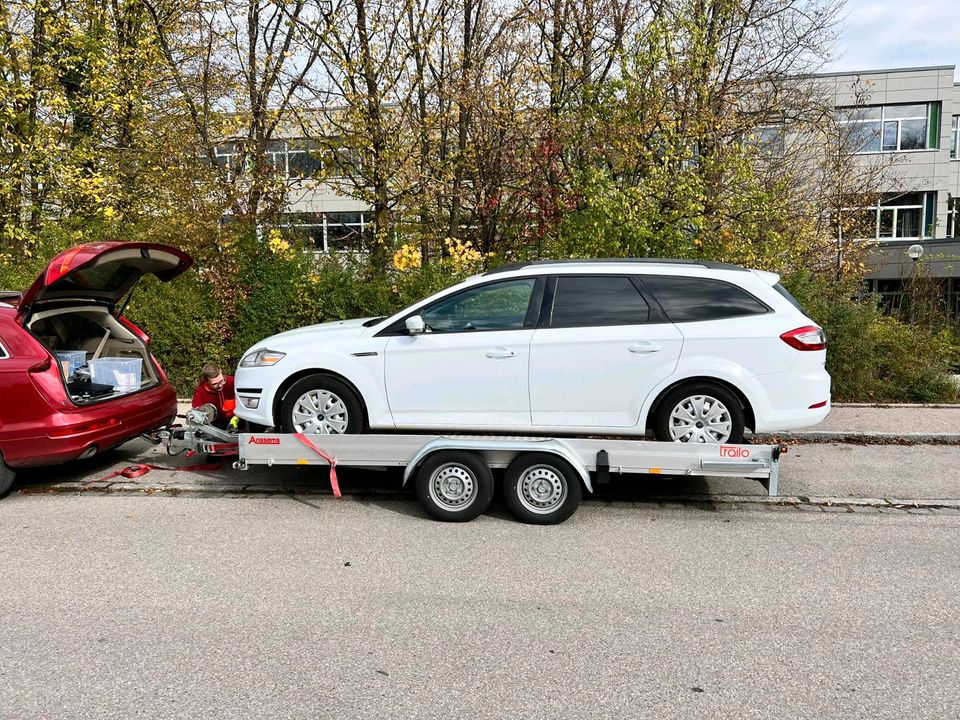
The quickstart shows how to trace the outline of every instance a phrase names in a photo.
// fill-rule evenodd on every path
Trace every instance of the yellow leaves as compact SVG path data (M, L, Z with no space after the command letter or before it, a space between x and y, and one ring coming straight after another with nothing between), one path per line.
M274 254L283 257L289 256L292 250L291 245L288 241L284 239L280 231L274 228L269 231L267 245L270 251Z
M448 252L448 258L445 259L453 268L455 272L472 272L479 268L485 257L481 252L476 249L471 241L464 242L456 238L445 238L444 243Z
M406 272L412 269L420 268L422 264L422 255L420 250L413 245L405 244L393 255L393 268L401 272Z

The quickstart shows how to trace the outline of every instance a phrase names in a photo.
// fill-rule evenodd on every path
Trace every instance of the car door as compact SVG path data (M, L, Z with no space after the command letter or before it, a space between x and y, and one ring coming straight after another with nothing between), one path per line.
M641 406L652 387L674 373L684 340L678 329L664 317L661 310L645 298L643 288L633 277L625 275L597 274L593 275L557 275L547 283L544 310L530 345L530 387L532 422L535 427L593 428L597 429L634 427L640 420Z
M528 378L530 341L534 331L544 280L535 278L513 278L478 285L441 299L417 312L425 323L425 333L411 336L401 329L389 339L385 351L385 380L389 405L396 427L445 429L526 428L530 426L530 412Z

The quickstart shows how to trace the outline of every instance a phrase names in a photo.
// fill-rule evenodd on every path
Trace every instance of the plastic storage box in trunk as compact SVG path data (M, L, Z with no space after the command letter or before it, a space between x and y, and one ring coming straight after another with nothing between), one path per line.
M101 359L90 360L87 364L91 372L91 379L93 383L112 385L115 392L131 392L141 389L142 359L138 358L99 358Z
M65 350L55 350L56 357L63 363L67 363L64 368L64 373L68 380L72 380L75 372L78 368L83 367L86 363L86 357L87 353L85 351Z

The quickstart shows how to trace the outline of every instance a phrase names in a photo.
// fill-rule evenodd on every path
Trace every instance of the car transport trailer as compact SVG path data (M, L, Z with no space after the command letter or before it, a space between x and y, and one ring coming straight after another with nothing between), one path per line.
M237 436L239 456L233 467L242 470L254 465L329 465L335 494L339 494L336 467L376 468L403 467L403 486L413 481L419 501L427 513L437 520L468 521L482 514L490 504L494 492L493 469L505 469L502 481L504 499L511 512L522 521L539 524L559 523L571 516L581 502L583 489L592 494L595 484L607 484L611 473L746 477L758 480L772 497L776 494L782 445L690 444L649 441L563 437L397 434L323 435L243 433Z

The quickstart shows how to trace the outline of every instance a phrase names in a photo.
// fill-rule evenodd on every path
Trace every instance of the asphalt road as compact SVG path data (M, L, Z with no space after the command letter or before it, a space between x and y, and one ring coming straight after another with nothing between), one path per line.
M261 499L92 494L77 496L16 494L0 502L0 717L5 718L705 718L958 718L960 708L960 517L955 515L851 514L658 508L654 505L586 504L567 524L543 528L521 525L495 512L466 525L435 524L409 500L277 496Z

